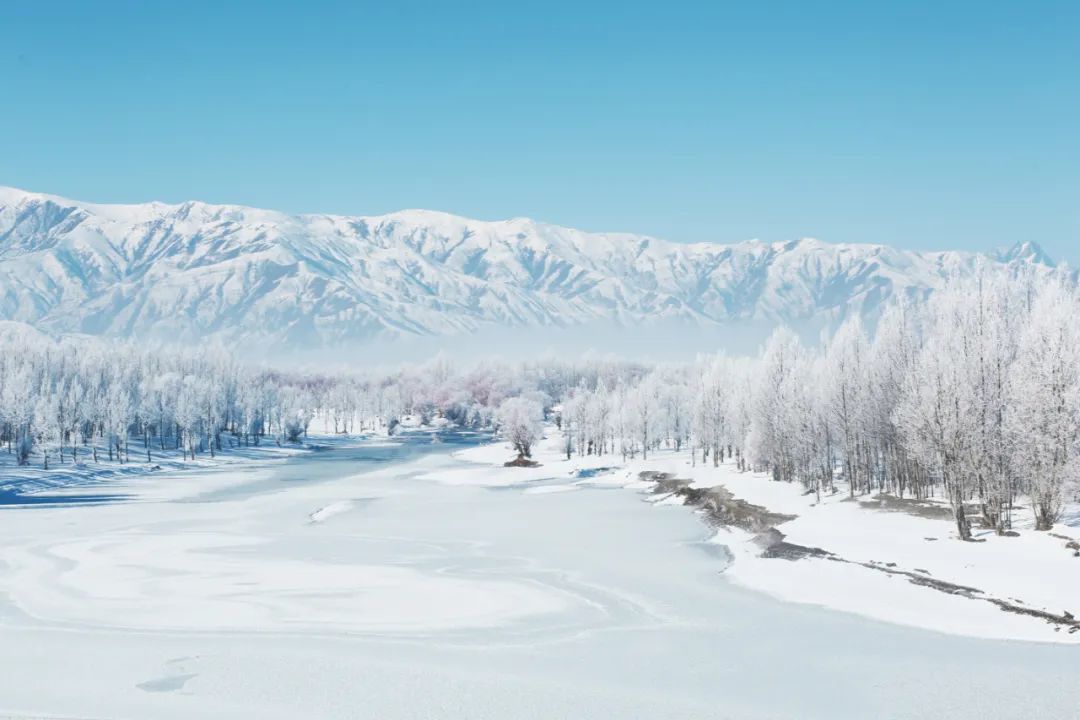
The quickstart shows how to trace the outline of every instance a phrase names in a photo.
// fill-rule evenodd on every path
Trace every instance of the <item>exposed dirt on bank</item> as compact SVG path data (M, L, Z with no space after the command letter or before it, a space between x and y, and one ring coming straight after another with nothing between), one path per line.
M640 480L655 483L653 493L675 495L683 498L684 503L702 510L710 524L720 527L736 527L754 533L765 533L775 530L775 526L794 519L795 516L771 512L766 508L736 498L722 486L707 488L693 488L688 480L676 478L667 473L647 471L640 473Z
M640 480L653 483L653 494L680 497L684 504L698 509L711 527L735 527L754 534L753 542L762 549L761 557L793 561L813 557L855 565L887 574L905 577L909 582L948 594L991 603L1004 611L1039 618L1071 634L1080 631L1080 620L1067 610L1059 614L1028 607L1015 598L1005 600L988 595L979 589L931 577L928 571L917 568L911 571L898 568L895 563L852 561L822 548L799 545L785 540L785 534L776 527L792 520L797 516L772 512L763 506L755 505L735 497L723 486L704 488L691 487L691 482L662 472L648 471L639 474ZM907 512L932 517L940 510L917 501L879 496L869 508L895 512ZM1060 537L1069 541L1068 549L1080 552L1072 538Z
M951 520L953 516L949 508L922 500L911 498L901 498L891 495L879 494L871 498L859 497L858 502L864 507L889 512L900 512L929 519Z

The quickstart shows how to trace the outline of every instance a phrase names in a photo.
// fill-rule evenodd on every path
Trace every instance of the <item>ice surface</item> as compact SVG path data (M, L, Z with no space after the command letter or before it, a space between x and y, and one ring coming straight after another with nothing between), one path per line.
M712 552L707 527L683 507L655 507L639 492L607 488L620 471L581 481L553 458L535 471L500 467L506 449L496 445L480 451L481 463L451 456L454 445L407 438L390 463L385 448L338 447L334 451L295 456L273 466L154 474L95 487L131 499L92 506L38 506L0 509L0 715L167 718L665 718L1068 717L1080 703L1076 649L1060 645L991 641L944 635L770 598L727 580L725 555ZM525 492L575 483L576 492Z

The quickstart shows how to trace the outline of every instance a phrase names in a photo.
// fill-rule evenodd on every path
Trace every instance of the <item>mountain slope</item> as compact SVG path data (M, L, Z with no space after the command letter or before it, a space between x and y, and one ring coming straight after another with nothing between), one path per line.
M267 210L191 202L180 204L98 205L0 187L0 320L20 320L50 332L183 340L208 336L268 346L322 346L399 335L461 334L492 326L559 326L612 321L625 325L674 321L708 325L736 320L838 318L852 311L870 314L895 293L918 297L934 289L951 272L971 272L982 263L1007 270L1053 263L1031 242L992 257L960 252L922 253L872 245L831 245L810 239L786 243L678 244L632 234L588 233L524 219L483 222L435 212L411 210L374 217L286 214Z

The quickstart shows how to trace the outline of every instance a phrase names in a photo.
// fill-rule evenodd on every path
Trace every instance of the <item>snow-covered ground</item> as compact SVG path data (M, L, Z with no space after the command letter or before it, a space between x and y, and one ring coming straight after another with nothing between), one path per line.
M764 474L740 471L729 461L716 468L709 463L693 463L688 452L661 449L646 460L638 458L627 461L616 455L565 458L561 438L551 427L533 454L542 466L508 473L499 466L511 452L496 443L459 452L458 457L479 467L441 474L441 482L495 485L508 483L531 485L524 492L567 491L605 482L637 490L652 487L638 478L643 471L663 472L689 480L694 488L724 487L737 498L795 518L778 526L788 543L821 549L850 562L810 556L794 560L765 557L755 534L731 526L718 529L711 541L728 549L733 559L724 575L736 583L787 601L816 604L874 618L937 631L978 637L1080 643L1080 632L1071 632L1039 618L1007 612L982 598L994 598L1027 608L1080 617L1080 557L1067 544L1080 538L1080 514L1074 506L1067 509L1064 522L1049 533L1034 531L1030 508L1018 507L1013 518L1018 536L998 536L989 530L975 531L976 542L959 542L945 501L897 502L876 496L849 497L845 491L824 495L820 502L796 483L773 482ZM905 572L978 590L973 598L910 582ZM684 504L680 496L654 497L655 504ZM608 474L582 478L598 468L608 468ZM867 568L870 563L889 572Z
M1013 520L1018 536L999 537L991 530L975 530L976 542L959 542L945 502L890 505L871 496L851 499L844 493L823 496L820 503L797 485L773 482L757 473L740 473L730 464L717 468L697 468L691 472L697 486L722 485L741 499L797 518L779 526L789 542L824 549L854 563L874 564L896 571L904 571L979 590L976 597L990 597L1058 615L1070 612L1080 617L1080 559L1063 538L1080 538L1080 528L1060 525L1050 533L1034 531L1029 507L1018 509ZM911 583L906 577L818 557L808 557L792 562L763 558L749 533L736 530L720 530L713 540L730 548L736 559L728 573L736 582L792 601L816 603L876 618L946 632L985 637L1080 643L1080 632L1070 633L1041 619L1005 612L995 605ZM926 518L925 507L939 510Z
M603 718L959 718L1068 717L1080 704L1075 648L1049 643L1004 642L942 634L779 600L731 582L733 567L699 518L670 501L658 508L637 478L640 462L624 466L614 457L561 460L554 437L537 449L540 468L503 468L512 453L500 443L471 446L483 438L446 432L439 442L419 430L394 439L313 440L334 447L275 459L233 459L214 466L106 476L83 490L112 499L94 504L69 503L0 506L0 717L189 718ZM778 561L781 575L812 563ZM683 462L671 453L647 465Z

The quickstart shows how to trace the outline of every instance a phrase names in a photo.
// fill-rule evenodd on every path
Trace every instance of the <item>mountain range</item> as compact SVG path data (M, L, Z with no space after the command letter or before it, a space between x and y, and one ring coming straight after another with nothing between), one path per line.
M793 241L679 244L641 235L585 232L522 218L490 222L423 210L408 210L379 216L299 215L240 206L201 203L104 205L0 187L0 319L24 322L46 332L185 341L208 337L263 347L329 347L404 336L459 335L497 327L570 327L602 322L630 328L674 322L706 327L742 321L835 321L855 312L872 316L890 296L921 297L939 287L950 274L973 272L982 265L1012 272L1021 267L1054 268L1054 263L1035 243L1023 243L999 253L921 252L870 244L829 244L812 238Z

